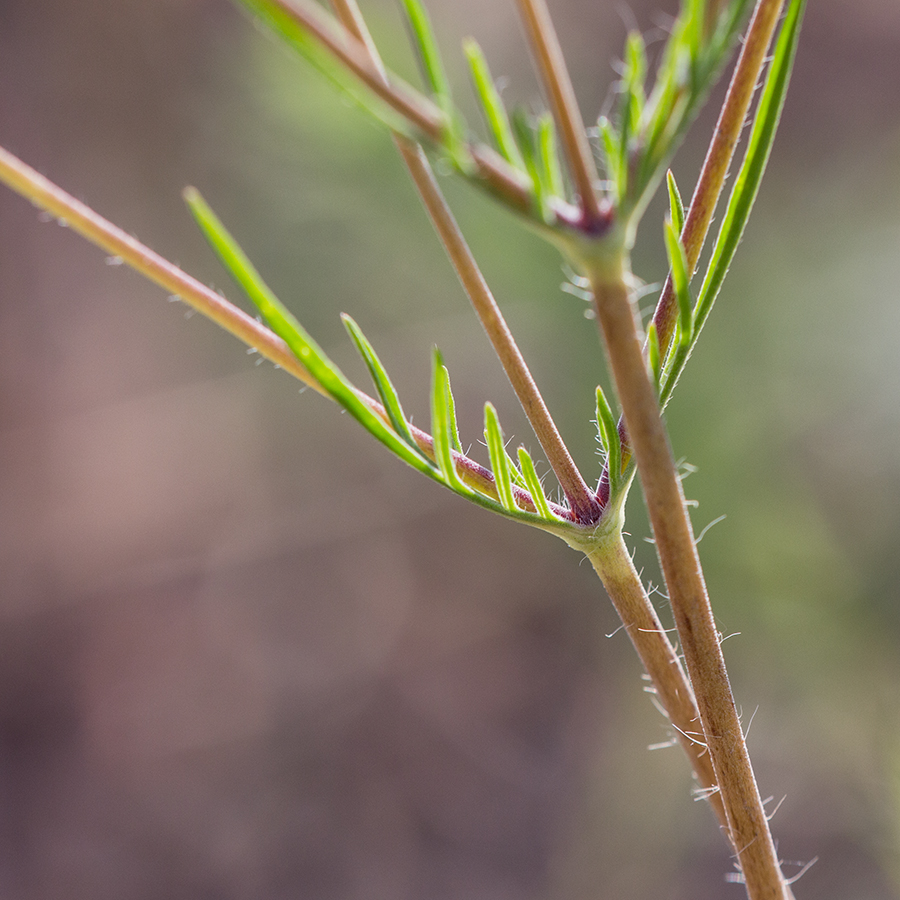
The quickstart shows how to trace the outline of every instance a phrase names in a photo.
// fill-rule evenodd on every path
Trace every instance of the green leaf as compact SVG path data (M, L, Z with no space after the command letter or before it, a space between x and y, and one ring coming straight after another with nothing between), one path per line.
M626 43L623 80L623 134L639 134L646 97L644 90L644 83L646 76L646 51L642 34L633 31L629 33ZM626 153L628 148L624 146Z
M370 343L352 317L343 313L341 318L365 363L391 423L398 435L415 449L419 450L412 435L396 391L385 369Z
M518 508L515 502L510 472L510 461L505 449L503 436L495 408L489 403L485 403L485 426L484 433L490 456L491 464L498 494L501 504L507 511L516 511Z
M684 228L685 216L685 211L681 195L676 183L674 175L670 168L667 172L667 184L670 206L670 217L677 233L680 235Z
M607 178L611 183L613 196L616 203L620 203L625 197L627 189L627 178L628 170L627 159L623 159L621 151L621 142L613 124L606 116L601 116L598 120L598 129Z
M420 0L402 0L405 11L410 25L415 46L419 56L425 78L433 95L442 103L451 97L449 83L440 54L437 41L429 17Z
M454 437L455 417L448 373L439 350L435 347L433 358L433 369L431 407L432 432L435 458L444 481L452 490L465 496L471 496L474 492L462 482L457 472L452 454L454 441L459 439Z
M607 467L609 472L610 486L614 491L618 486L621 478L622 458L621 446L616 419L601 387L598 386L596 392L596 418L600 439L607 456Z
M661 378L661 352L658 333L655 323L651 321L647 330L648 360L648 365L651 378L653 384L659 390Z
M464 171L470 166L470 160L464 137L465 129L459 114L454 105L449 82L432 25L421 0L402 0L410 27L414 44L421 63L424 76L438 106L445 115L447 124L446 133L447 149L455 164Z
M535 131L531 118L525 110L520 107L513 111L512 123L524 161L526 170L531 180L535 202L540 215L543 221L549 223L553 221L553 213L550 201L549 190L544 178Z
M538 118L538 152L543 182L549 194L563 199L566 193L562 169L559 158L555 124L552 116L549 112L545 112Z
M477 42L470 37L463 41L464 52L468 61L474 86L482 107L484 115L497 148L503 157L517 169L525 170L525 163L514 136L508 114L493 80L483 53Z
M551 521L555 518L551 512L545 493L536 472L533 461L525 448L520 446L518 452L519 465L527 488L534 504L537 512L540 517Z
M680 238L680 234L672 221L666 220L664 224L664 234L667 253L669 260L673 286L678 306L678 324L682 333L689 341L693 328L693 304L690 292L689 283L690 278L686 253Z
M226 267L278 336L282 338L297 358L330 395L376 438L412 467L432 477L437 474L434 464L397 435L362 398L355 388L269 288L238 245L196 190L188 188L185 192L185 200L204 234Z

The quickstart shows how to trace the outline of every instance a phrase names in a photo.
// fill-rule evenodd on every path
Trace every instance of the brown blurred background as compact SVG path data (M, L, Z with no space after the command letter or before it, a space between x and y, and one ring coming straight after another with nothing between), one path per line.
M400 465L347 419L219 331L0 189L0 897L47 899L532 900L740 900L724 844L704 804L693 801L687 767L677 749L647 752L667 731L644 693L637 665L594 577L564 545L471 507ZM797 900L888 900L900 897L900 295L900 6L893 0L811 2L792 92L753 224L669 416L676 453L700 470L686 482L697 529L726 513L700 545L722 631L737 700L753 726L749 740L764 796L786 797L773 823L785 860L820 860L796 886ZM417 422L426 422L430 345L440 344L452 374L465 437L477 443L483 401L493 399L509 436L536 447L386 137L223 0L0 0L0 143L194 274L238 296L183 211L180 188L197 184L309 329L363 383L337 314L352 312L382 354ZM596 466L591 389L605 378L595 328L581 302L560 291L560 259L472 190L448 180L447 191L576 456L588 473ZM555 0L551 5L590 119L607 99L626 24L659 34L674 6ZM511 2L461 2L431 5L462 91L459 37L476 34L513 99L538 98ZM389 62L414 73L394 4L364 3ZM634 269L651 283L664 274L659 206L648 212ZM713 118L705 114L675 166L683 191L690 189ZM628 521L647 579L659 583L636 490Z

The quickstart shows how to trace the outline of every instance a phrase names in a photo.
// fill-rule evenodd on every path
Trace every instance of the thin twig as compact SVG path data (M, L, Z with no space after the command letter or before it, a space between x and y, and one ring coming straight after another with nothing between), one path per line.
M694 273L739 140L776 27L784 5L784 0L759 0L750 23L706 157L694 192L681 235L687 258L689 274ZM666 281L653 317L662 353L669 347L677 318L677 306L670 274Z
M331 397L297 359L282 340L259 322L236 307L220 295L171 263L67 193L0 146L0 179L17 192L114 257L118 258L171 294L180 297L201 313L324 396Z
M225 298L183 271L73 197L0 146L0 181L112 256L118 259L219 325L267 359L328 399L334 399L299 361L281 338ZM453 451L454 464L464 483L498 500L495 478L490 471L464 455ZM410 424L410 430L417 445L427 456L434 460L434 444L432 436ZM356 390L358 397L386 422L390 420L382 404L362 391ZM521 508L537 512L534 502L527 492L513 485L513 490ZM548 500L551 511L562 520L571 521L571 512Z
M433 224L457 274L481 322L572 509L576 522L587 524L597 521L601 507L580 474L552 418L539 390L467 243L440 190L431 167L420 146L400 135L395 135L394 140L416 186ZM386 78L385 69L358 8L355 0L334 0L335 10L343 23L370 55L370 64Z
M575 94L558 39L544 0L519 0L519 7L565 150L575 189L579 196L583 218L583 227L588 230L600 225L605 219L596 190L598 174Z
M281 10L309 33L371 91L407 121L429 142L438 146L445 146L446 116L432 101L407 83L393 75L389 76L380 64L375 63L369 52L370 42L361 39L352 20L348 17L342 25L328 15L317 5L306 0L273 0ZM482 144L474 144L467 147L475 168L475 177L488 191L510 208L529 218L533 218L534 204L531 185L525 175L514 168L492 148ZM577 218L577 210L562 202L555 202L552 208L559 224L574 225Z

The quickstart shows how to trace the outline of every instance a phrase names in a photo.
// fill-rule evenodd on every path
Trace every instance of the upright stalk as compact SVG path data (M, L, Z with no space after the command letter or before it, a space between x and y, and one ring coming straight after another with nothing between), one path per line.
M704 736L725 810L729 832L750 900L785 900L791 896L783 878L735 706L678 475L658 405L656 393L645 368L632 297L627 286L627 271L611 272L609 268L588 273L595 309L627 426L686 665L698 707Z
M706 746L696 702L680 660L665 631L646 592L622 536L619 528L597 547L587 552L587 556L602 582L647 673L660 704L676 731L676 738L689 759L700 789L704 793L723 829L728 833L728 823L712 764Z

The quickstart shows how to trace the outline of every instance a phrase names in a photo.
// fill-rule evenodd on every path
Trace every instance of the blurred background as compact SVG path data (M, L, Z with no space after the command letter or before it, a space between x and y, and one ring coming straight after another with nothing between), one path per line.
M640 668L597 580L561 542L487 515L406 469L325 401L246 353L241 345L4 190L0 190L0 894L8 898L411 900L708 900L744 896L710 812L695 800L680 750L646 750L667 738L665 724L643 692ZM893 0L811 2L785 116L756 212L724 292L668 415L676 454L698 470L685 483L697 531L724 514L700 546L739 704L764 797L786 798L772 823L788 873L819 857L795 888L798 900L900 898L900 297L900 6ZM386 136L223 0L1 0L0 5L0 143L148 244L236 300L238 295L189 220L179 196L186 183L201 188L269 281L340 364L365 383L337 316L350 311L379 350L417 423L426 423L430 346L440 344L453 377L464 438L477 445L484 401L496 403L508 436L537 448ZM597 474L592 387L607 382L595 327L582 302L561 291L561 259L472 189L445 178L447 193L581 467ZM551 2L588 121L606 105L627 26L662 36L676 4ZM511 98L541 106L512 2L429 3L462 94L467 93L458 40L474 33ZM395 3L363 3L389 64L412 79L416 75ZM647 283L664 276L660 205L648 211L633 266ZM715 116L701 117L674 168L683 192L690 193ZM648 582L660 583L636 489L628 525Z

